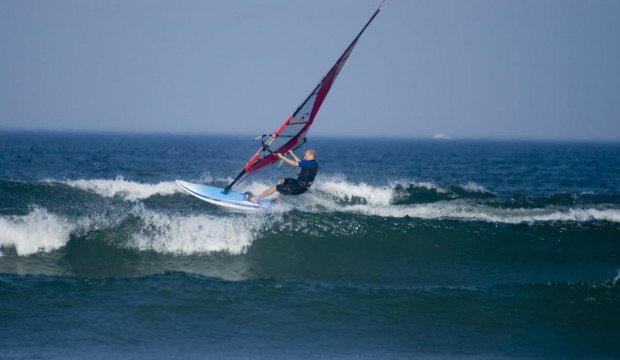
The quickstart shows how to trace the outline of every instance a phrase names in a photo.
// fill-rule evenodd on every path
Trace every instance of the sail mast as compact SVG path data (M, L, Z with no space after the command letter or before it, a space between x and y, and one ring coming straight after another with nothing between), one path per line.
M248 161L242 170L232 182L223 191L228 192L233 186L241 181L246 177L267 167L275 163L279 160L275 154L277 152L284 153L301 145L305 141L305 137L333 83L352 51L361 36L380 11L381 6L385 0L383 0L359 33L353 40L319 83L295 111L273 134L269 135L269 139L265 141L266 134L261 137L262 146L254 156Z

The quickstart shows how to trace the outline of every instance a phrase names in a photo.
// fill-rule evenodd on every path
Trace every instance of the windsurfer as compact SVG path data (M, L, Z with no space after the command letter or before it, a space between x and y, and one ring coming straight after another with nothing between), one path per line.
M289 178L284 178L279 180L278 183L273 185L259 195L255 196L250 196L250 201L257 203L256 202L277 192L283 195L298 195L307 191L312 184L318 171L319 166L315 158L316 153L315 150L307 150L304 154L304 158L302 161L291 149L288 153L294 158L290 159L280 153L276 153L277 156L290 166L302 168L299 173L297 179Z

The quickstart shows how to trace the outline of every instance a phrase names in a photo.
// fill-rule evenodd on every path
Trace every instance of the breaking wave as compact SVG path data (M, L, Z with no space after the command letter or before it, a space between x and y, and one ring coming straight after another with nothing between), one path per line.
M255 240L267 233L278 236L288 236L292 232L301 232L323 236L332 234L359 235L366 231L407 231L407 224L431 220L441 227L443 221L476 222L495 224L548 224L561 227L568 223L608 222L614 224L620 223L620 198L615 195L577 194L553 194L545 196L500 196L475 183L456 185L441 185L431 182L397 181L386 184L354 182L340 176L320 178L310 191L300 196L288 198L271 214L251 214L234 212L201 201L183 193L173 181L166 181L153 184L130 181L123 178L57 181L50 180L39 183L0 182L5 202L0 215L0 251L26 255L57 250L64 247L73 238L87 237L96 232L108 233L105 239L115 239L115 246L142 251L182 255L224 252L231 254L245 253ZM248 181L240 186L240 190L258 193L270 184L263 181ZM377 230L373 219L391 219L399 222L391 227ZM226 179L208 179L214 183L226 183Z
M136 215L140 223L140 230L132 236L128 243L130 247L140 250L151 250L163 253L184 254L219 252L226 252L232 254L238 254L244 252L251 244L260 228L264 224L265 218L258 216L221 216L204 214L200 215L186 215L159 213L140 206L133 209L132 213Z
M88 191L91 191L105 197L112 197L119 196L126 200L133 201L147 198L156 195L170 195L180 191L178 187L174 181L162 182L156 184L152 184L128 181L121 176L117 176L115 180L100 179L88 180L80 179L82 180L65 181L67 185Z
M580 222L596 220L615 222L620 222L620 210L609 204L596 204L572 195L568 196L572 199L569 208L563 196L551 196L521 200L522 207L516 207L520 203L514 198L501 198L476 183L469 183L459 186L444 187L428 182L393 183L385 186L375 186L364 183L352 183L344 179L333 179L318 182L313 190L304 195L305 199L300 202L300 208L310 211L342 212L373 216L400 218L406 217L433 220L447 219L469 221L480 221L513 224L537 222L574 221ZM533 203L540 207L532 207ZM588 197L581 194L581 198Z
M251 244L265 221L264 217L248 215L244 216L211 215L207 214L193 215L183 215L176 213L164 213L148 209L139 204L129 210L113 216L102 214L71 218L55 214L38 207L33 207L27 215L18 215L0 216L0 251L9 249L18 255L25 256L43 252L48 252L62 248L74 237L86 237L95 232L108 234L102 238L116 246L143 251L155 251L161 253L184 255L197 253L226 252L230 254L238 254L244 252Z
M75 229L75 225L59 216L52 214L45 210L34 206L28 215L22 216L14 215L0 217L0 247L13 246L19 255L29 255L38 252L47 252L58 249L66 244L72 231Z

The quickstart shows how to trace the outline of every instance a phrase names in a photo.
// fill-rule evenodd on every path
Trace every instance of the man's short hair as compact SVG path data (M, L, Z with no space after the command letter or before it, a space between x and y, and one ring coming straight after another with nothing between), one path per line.
M307 150L307 152L313 157L317 156L316 155L316 151L312 149Z

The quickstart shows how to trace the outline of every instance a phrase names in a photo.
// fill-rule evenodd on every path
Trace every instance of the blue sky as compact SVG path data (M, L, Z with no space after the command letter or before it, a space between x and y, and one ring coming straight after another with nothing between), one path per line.
M15 129L190 133L260 134L273 131L304 99L371 15L379 1L354 0L308 1L88 1L0 1L0 129ZM515 1L475 0L387 0L381 12L361 39L321 109L310 135L384 136L428 138L439 132L453 138L502 138L620 140L620 1L525 0Z

